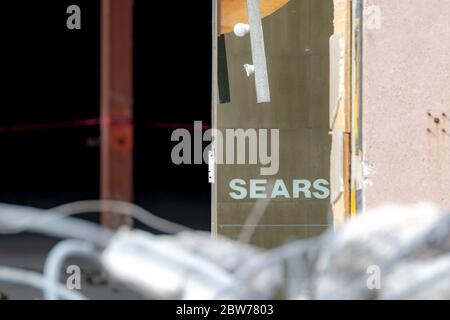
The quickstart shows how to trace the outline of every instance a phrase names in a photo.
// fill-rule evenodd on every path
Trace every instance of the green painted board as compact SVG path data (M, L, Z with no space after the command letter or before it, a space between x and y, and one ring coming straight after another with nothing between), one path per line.
M248 229L253 232L251 242L262 247L270 248L293 240L317 236L325 231L331 222L329 211L330 200L323 188L329 182L331 138L329 134L329 38L332 34L333 0L293 0L276 12L263 19L263 24L271 97L271 103L257 104L254 80L246 75L243 65L251 62L251 51L249 35L239 39L233 33L225 35L230 99L230 103L215 105L214 124L226 137L225 131L237 129L266 130L268 135L276 129L279 133L279 169L276 174L268 176L261 175L262 164L217 164L213 198L213 232L237 239ZM255 223L248 225L250 215L258 204L266 209L263 214L258 210L259 216ZM276 182L277 190L274 198L270 190L263 191L264 182L258 180L267 180L268 185ZM305 188L305 181L311 182L310 196ZM316 181L322 182L320 191L313 187ZM262 139L253 140L259 149ZM252 187L256 188L256 198L251 196ZM236 189L230 184L239 182ZM246 145L249 152L256 150ZM251 157L247 152L246 160ZM267 199L260 199L265 194Z

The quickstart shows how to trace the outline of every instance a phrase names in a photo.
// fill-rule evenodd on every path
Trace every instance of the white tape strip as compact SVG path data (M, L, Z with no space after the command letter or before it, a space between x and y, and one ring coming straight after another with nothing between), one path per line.
M267 66L266 55L265 51L264 38L259 4L259 0L247 0L248 14L250 29L251 44L253 63L255 70L255 81L257 96L257 102L262 103L271 102Z

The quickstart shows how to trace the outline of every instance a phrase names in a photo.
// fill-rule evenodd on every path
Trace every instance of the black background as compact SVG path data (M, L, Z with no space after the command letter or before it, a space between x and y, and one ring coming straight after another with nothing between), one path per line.
M194 166L176 166L171 163L171 150L174 144L169 140L173 129L154 129L152 123L163 122L192 124L195 119L210 123L211 113L211 4L207 1L165 1L135 0L135 84L135 184L136 202L160 216L202 229L210 229L210 190L206 165ZM100 0L29 0L25 1L3 1L1 7L0 31L2 41L0 127L5 127L99 118L100 99ZM100 129L96 126L52 129L32 129L15 132L0 132L0 202L12 203L47 208L67 202L99 198L99 147L87 142L98 139ZM73 3L81 7L81 30L67 30L67 7Z

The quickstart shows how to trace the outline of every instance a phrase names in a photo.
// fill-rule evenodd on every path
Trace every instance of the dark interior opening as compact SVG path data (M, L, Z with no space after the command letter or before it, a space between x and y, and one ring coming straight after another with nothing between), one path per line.
M209 2L199 1L181 1L176 3L176 10L173 3L163 2L156 8L153 1L135 0L135 101L136 131L135 170L136 196L137 203L157 214L174 221L178 221L190 226L210 230L211 195L207 165L174 165L171 160L171 152L176 143L171 141L172 132L177 128L192 127L195 121L203 121L204 126L211 122L211 6ZM162 24L162 19L167 27Z
M100 94L100 1L86 0L54 0L50 1L5 2L2 7L3 12L8 12L0 22L3 46L2 73L2 106L0 110L0 202L47 208L72 201L99 198L99 128L95 121L99 116ZM170 138L175 125L192 125L194 120L201 120L207 125L211 118L210 86L211 72L211 7L200 1L176 3L176 11L172 2L160 2L157 7L153 1L135 0L135 9L135 198L136 202L160 216L198 228L208 230L210 226L210 190L206 165L176 166L171 163L171 150L174 145ZM80 5L82 12L82 30L73 31L66 29L67 7L73 4Z

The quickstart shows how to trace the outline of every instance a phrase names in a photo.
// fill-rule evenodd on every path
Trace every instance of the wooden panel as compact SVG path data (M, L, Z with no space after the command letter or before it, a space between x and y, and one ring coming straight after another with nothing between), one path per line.
M323 179L329 181L331 136L329 134L329 38L332 34L333 0L292 0L282 8L263 20L272 102L268 104L257 104L253 79L247 77L243 69L244 63L251 63L251 54L249 38L238 38L232 34L226 35L231 98L231 103L218 105L215 119L218 129L224 130L228 128L260 129L267 128L280 129L280 171L274 176L260 176L260 165L218 165L216 182L217 200L214 204L217 224L217 232L237 239L255 203L252 199L235 200L230 197L229 181L238 178L247 181L251 179L282 179L291 192L291 184L294 179L304 179L312 181ZM316 236L324 231L330 223L329 210L329 199L277 198L271 201L252 238L254 244L264 247L273 247L291 240Z
M233 31L233 27L238 23L248 23L247 12L247 0L221 0L221 7L220 9L221 15L220 19L221 23L221 33L228 33ZM265 17L270 15L279 9L291 0L260 0L261 17Z
M102 12L102 41L101 45L102 55L101 90L101 197L105 200L118 200L131 202L133 198L133 60L133 0L102 0L101 4ZM103 225L113 228L117 228L124 224L131 225L131 218L112 214L104 212L101 218Z
M345 55L345 87L343 99L340 101L336 118L332 128L333 131L338 130L344 131L344 157L343 165L344 189L342 195L338 201L333 204L333 212L335 227L341 227L348 221L351 215L351 186L350 182L351 168L351 154L352 150L351 141L351 118L352 96L352 63L351 59L352 55L352 0L335 0L334 5L334 34L343 36L345 45L344 47Z

